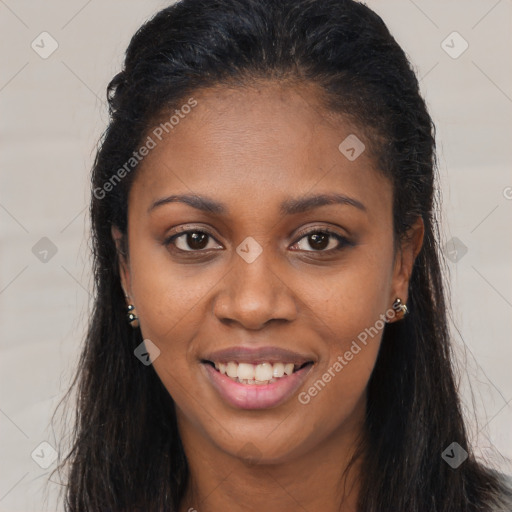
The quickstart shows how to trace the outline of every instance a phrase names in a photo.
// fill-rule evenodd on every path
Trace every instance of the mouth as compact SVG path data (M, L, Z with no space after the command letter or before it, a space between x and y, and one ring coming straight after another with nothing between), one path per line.
M234 382L246 385L265 386L278 381L313 365L313 361L306 361L302 363L298 363L279 361L266 361L255 363L232 361L218 361L202 360L202 363L210 366L217 372L229 378Z
M277 407L290 399L303 384L307 376L316 363L316 358L311 354L303 354L277 346L254 346L240 345L227 348L203 355L200 361L203 375L223 402L238 409L260 409Z

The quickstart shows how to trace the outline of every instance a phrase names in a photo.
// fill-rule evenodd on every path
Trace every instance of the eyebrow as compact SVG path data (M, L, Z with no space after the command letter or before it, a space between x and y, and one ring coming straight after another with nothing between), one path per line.
M366 208L360 201L342 194L332 193L328 194L321 194L288 199L281 203L280 208L281 215L292 215L309 211L322 206L334 204L349 205L366 212ZM226 205L222 203L207 197L195 194L185 194L183 195L173 195L159 199L152 203L148 210L149 213L158 207L167 204L177 202L185 203L194 208L205 212L220 215L226 215L229 211Z

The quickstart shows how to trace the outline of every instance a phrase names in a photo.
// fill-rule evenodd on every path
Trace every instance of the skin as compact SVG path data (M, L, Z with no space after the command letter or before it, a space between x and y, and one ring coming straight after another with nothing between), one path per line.
M412 228L408 239L395 246L392 225L392 190L390 182L377 170L364 133L341 116L328 114L317 100L321 91L313 85L281 84L268 82L241 89L219 87L195 92L196 106L140 164L128 198L128 259L119 256L123 287L137 313L143 337L155 343L162 353L152 364L176 404L178 425L192 475L180 512L196 509L201 512L262 510L356 511L359 466L356 462L345 481L345 488L339 484L358 437L362 434L366 399L366 387L378 354L382 330L305 406L296 396L322 377L365 328L372 326L399 296L405 304L412 266L422 244L423 225L420 219ZM275 345L309 355L315 363L299 392L277 407L243 411L224 402L201 372L200 359L206 352L238 345L254 346ZM306 195L337 192L363 203L365 210L346 204L325 205L305 212L284 216L278 210L282 201ZM225 203L228 213L220 215L204 212L177 201L148 210L154 202L169 195L194 193ZM356 134L368 147L355 161L349 161L337 148L349 134ZM180 227L212 234L202 246L187 245L187 235L166 246L164 241ZM338 241L333 236L320 250L300 231L322 232L326 227L350 241L337 252ZM250 235L264 250L250 265L236 253L237 246ZM114 227L112 233L118 245L121 233Z

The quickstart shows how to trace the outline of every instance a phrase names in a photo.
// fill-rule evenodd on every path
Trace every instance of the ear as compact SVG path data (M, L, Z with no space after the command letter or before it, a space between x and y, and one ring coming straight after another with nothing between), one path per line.
M396 254L393 275L392 295L390 298L391 305L398 296L405 305L407 303L408 297L409 282L411 277L414 262L422 247L424 235L424 223L422 218L418 217L414 223L405 234L400 242Z
M129 265L128 258L123 246L123 235L117 226L112 225L111 229L111 233L116 245L120 277L121 281L121 285L124 291L125 296L131 297L131 285Z

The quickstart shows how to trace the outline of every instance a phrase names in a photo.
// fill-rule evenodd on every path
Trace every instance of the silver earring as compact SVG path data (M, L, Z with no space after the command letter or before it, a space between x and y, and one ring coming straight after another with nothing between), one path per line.
M127 320L129 324L130 324L132 328L136 328L139 327L139 323L138 318L135 312L135 308L133 304L129 304L127 308Z
M396 320L400 320L404 318L408 313L409 312L407 307L406 304L402 303L401 299L397 297L393 303L392 307L395 313L395 316Z

